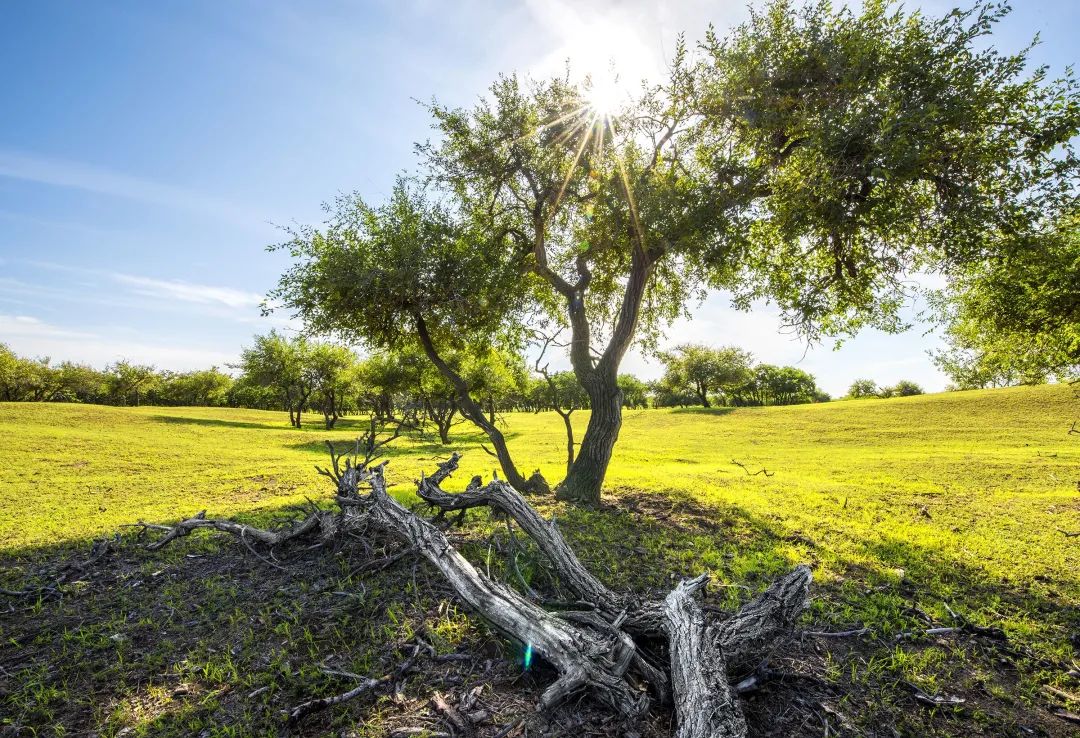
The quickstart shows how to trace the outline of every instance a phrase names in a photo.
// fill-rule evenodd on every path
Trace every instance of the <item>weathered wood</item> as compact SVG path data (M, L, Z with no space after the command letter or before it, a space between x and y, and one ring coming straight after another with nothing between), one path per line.
M601 700L620 714L633 718L640 716L648 707L648 698L635 690L624 676L633 655L633 644L625 639L608 637L574 625L546 611L503 584L483 576L451 544L441 530L405 508L386 493L382 464L370 470L367 479L371 487L369 515L373 523L382 530L397 536L419 552L441 572L464 602L503 634L532 648L533 652L550 662L560 673L560 678L543 693L540 706L548 708L587 687Z
M665 598L663 608L669 641L671 679L676 711L676 738L741 738L746 735L746 723L737 699L729 685L724 655L694 595L709 579L706 573L694 579L681 581Z
M159 550L177 538L184 537L199 529L211 529L231 534L246 542L257 542L270 547L276 546L289 540L303 536L321 527L332 514L320 512L313 513L299 523L277 530L268 530L228 520L207 519L205 510L192 517L180 522L173 526L158 525L139 522L138 526L150 530L166 530L165 536L147 545L148 550Z
M750 671L784 639L790 636L797 620L807 606L812 575L808 566L801 565L774 582L759 596L739 609L735 614L719 623L715 629L718 646L724 654L729 672L733 674Z
M554 565L561 582L568 587L580 598L611 615L616 615L627 607L627 599L616 594L600 582L583 564L558 530L554 522L546 521L515 488L502 480L494 480L483 487L472 485L463 492L450 494L443 491L439 485L457 469L460 455L455 453L445 462L439 463L437 472L419 481L418 496L426 502L444 512L463 510L483 506L489 506L510 516L537 544Z
M372 430L361 459L359 441L353 459L345 459L331 447L332 468L318 470L336 483L338 511L315 510L304 520L276 530L266 530L231 521L207 519L204 512L172 526L141 524L144 528L165 531L166 535L147 547L156 549L204 527L234 535L252 549L252 543L271 548L304 537L365 536L377 532L396 538L429 561L444 577L460 599L494 628L553 665L560 677L543 692L539 706L546 709L581 691L588 691L625 719L637 720L651 704L640 684L647 681L661 704L674 700L678 738L739 738L747 732L737 693L753 686L731 687L729 681L749 674L788 636L807 603L811 574L808 566L797 567L729 617L718 619L705 613L695 595L708 581L708 574L683 581L661 601L613 592L587 569L553 523L544 519L511 484L496 479L486 484L476 477L462 493L447 493L439 486L458 468L458 453L438 465L436 472L418 481L418 495L442 514L486 505L517 523L551 561L559 579L579 600L566 610L551 611L479 571L457 551L440 528L396 501L387 492L383 464L371 465L379 447ZM376 689L381 680L368 680L348 693L306 703L294 711L293 721L314 709L330 706ZM661 664L640 649L634 639L668 653L668 664Z

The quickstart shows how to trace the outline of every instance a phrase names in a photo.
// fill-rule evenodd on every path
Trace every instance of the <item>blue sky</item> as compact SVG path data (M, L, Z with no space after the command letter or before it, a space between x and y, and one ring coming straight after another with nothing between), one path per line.
M655 74L680 30L695 38L710 20L722 29L745 17L745 2L578 1L496 0L381 2L55 2L39 0L0 4L0 339L20 353L106 364L122 357L178 370L232 361L254 333L288 325L284 316L262 319L257 303L286 266L283 255L264 251L281 236L274 224L318 221L321 203L340 191L356 190L376 201L388 192L396 173L413 165L412 144L429 136L428 117L417 99L468 104L502 71L555 72L568 56L579 68L614 63L630 77ZM886 383L909 377L935 391L946 384L924 352L937 341L918 328L898 337L866 332L839 349L804 346L779 333L775 314L766 307L747 315L732 311L723 295L713 295L695 313L695 320L672 326L669 342L738 343L770 363L795 363L813 373L828 391L840 395L854 378L864 375ZM1000 29L996 45L1013 52L1038 32L1043 39L1032 58L1059 72L1075 61L1073 34L1080 25L1080 5L1073 0L1023 1ZM625 368L646 377L657 376L660 367L632 353ZM940 12L952 3L923 2L927 12Z

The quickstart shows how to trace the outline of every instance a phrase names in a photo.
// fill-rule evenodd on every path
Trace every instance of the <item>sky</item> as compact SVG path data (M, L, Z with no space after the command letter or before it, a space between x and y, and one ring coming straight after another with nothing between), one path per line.
M176 370L229 364L256 333L300 328L284 314L262 317L259 303L288 265L288 256L265 248L283 239L281 225L321 222L321 204L341 192L357 191L372 202L387 196L398 173L416 166L413 144L432 135L424 100L456 105L472 104L500 73L515 71L536 76L558 72L568 58L579 69L615 67L623 79L657 76L680 33L699 39L710 21L721 31L747 17L745 2L634 0L463 0L276 2L272 0L176 0L82 3L29 0L0 4L0 338L19 354L103 365L124 359ZM808 347L781 332L776 312L763 304L750 313L735 312L724 294L714 294L666 332L666 346L687 342L740 345L765 362L796 365L814 374L825 391L840 396L855 378L869 377L884 385L908 378L935 392L947 384L925 353L940 341L922 325L898 336L866 331L835 350L832 343ZM1032 59L1058 73L1075 61L1073 32L1080 26L1080 4L1072 0L1017 0L1015 12L998 28L995 45L1015 52L1040 33ZM651 379L663 372L658 362L633 352L623 369ZM953 4L929 1L907 5L938 14Z

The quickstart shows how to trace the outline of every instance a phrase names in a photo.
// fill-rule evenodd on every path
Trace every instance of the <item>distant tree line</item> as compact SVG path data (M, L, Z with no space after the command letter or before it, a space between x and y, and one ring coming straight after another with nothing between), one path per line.
M789 366L784 367L761 363L755 364L750 353L734 346L715 348L699 344L685 344L659 355L665 366L665 375L653 385L654 404L659 407L701 405L707 408L715 404L737 406L787 405L829 401L830 396L817 387L815 378L805 371Z
M290 425L300 428L304 413L318 413L329 430L345 415L364 414L385 422L406 420L434 427L443 443L450 443L450 430L464 419L454 389L418 348L404 348L363 358L346 346L273 332L255 337L228 374L217 367L185 372L175 372L121 360L100 369L70 360L55 365L50 359L21 357L0 343L0 402L65 402L128 406L218 406L287 411ZM589 399L569 372L557 372L544 377L528 369L523 356L491 350L478 353L461 351L447 359L466 381L492 424L499 414L510 411L542 412L555 409L568 414L589 407ZM632 375L619 375L625 408L649 407L653 387Z
M55 365L47 358L20 358L4 344L0 344L0 401L16 402L28 401L69 402L120 405L224 406L232 404L230 393L234 384L233 378L216 367L188 372L174 372L121 360L99 370L87 364L67 361Z
M848 391L846 399L886 398L911 396L924 394L923 388L915 382L903 379L892 386L878 386L872 379L858 379L853 382Z

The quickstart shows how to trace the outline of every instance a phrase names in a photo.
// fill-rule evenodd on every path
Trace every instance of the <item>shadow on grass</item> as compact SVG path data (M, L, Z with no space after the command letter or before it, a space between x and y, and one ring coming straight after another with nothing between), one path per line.
M705 408L700 406L692 406L688 407L673 408L671 412L675 414L685 414L708 415L720 416L728 414L740 408L726 406Z
M198 418L183 416L159 415L149 415L147 419L168 425L192 425L210 427L222 427L269 430L291 430L286 417L281 424L274 424L251 421L227 420L208 418Z
M241 736L279 732L282 712L306 698L341 693L355 683L325 673L327 669L379 677L406 656L409 639L419 631L442 652L469 653L496 663L492 673L472 662L415 673L400 686L408 705L395 712L361 699L309 719L299 734L347 732L363 721L386 732L408 717L408 726L433 718L423 708L433 690L449 691L456 698L483 683L498 726L529 715L551 674L521 674L513 648L476 621L464 619L437 572L410 559L379 573L353 574L363 562L396 549L394 543L372 539L375 550L351 541L332 549L291 548L274 551L279 569L232 540L196 534L156 553L140 549L129 535L114 554L80 573L56 598L15 600L0 622L0 661L7 678L0 697L0 723L26 732L115 733L128 726L160 736L178 736L242 725ZM1079 624L1076 606L1038 587L993 579L985 571L927 548L889 539L863 542L858 551L871 562L846 560L803 535L732 505L704 505L686 496L622 490L596 511L540 503L544 517L552 516L587 566L614 588L647 593L665 593L677 578L711 570L718 576L706 604L730 611L795 563L826 561L844 580L814 587L813 629L832 630L837 623L874 628L872 639L796 642L772 657L780 670L805 672L809 681L773 684L746 703L752 735L821 736L821 722L839 719L817 707L828 700L863 735L998 735L975 729L971 712L921 709L902 682L920 683L927 692L942 684L999 727L1033 726L1051 736L1068 735L1042 707L1007 698L991 698L989 685L1017 695L1017 656L1004 668L998 646L961 641L943 650L927 639L897 643L895 633L928 627L918 614L943 601L961 613L991 613L1048 624L1047 632L1066 632ZM503 524L478 511L456 537L461 551L496 578L516 584L491 537ZM0 588L18 589L44 562L85 559L85 545L25 548L4 557ZM531 548L520 565L531 585L556 600L570 597L546 574L543 561ZM641 738L668 736L664 719L640 727ZM283 508L239 518L263 524L286 512ZM562 708L584 714L605 714L587 701ZM594 735L620 735L599 718ZM302 445L324 453L321 443Z

